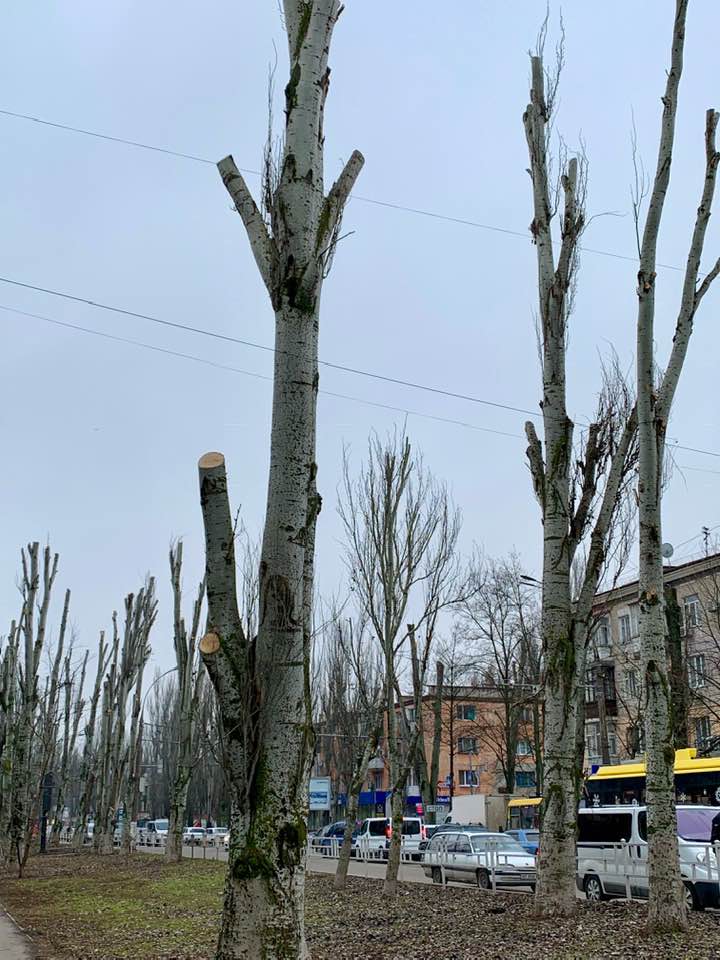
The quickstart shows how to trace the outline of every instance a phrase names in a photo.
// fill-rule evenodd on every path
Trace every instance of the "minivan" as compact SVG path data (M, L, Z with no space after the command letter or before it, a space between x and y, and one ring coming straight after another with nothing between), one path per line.
M648 880L647 807L643 805L614 806L581 808L578 812L577 867L576 882L579 890L584 891L588 900L596 901L618 896L648 899ZM681 874L686 891L686 902L689 909L699 910L720 905L720 878L718 863L710 843L716 839L717 823L713 830L713 821L720 816L720 808L700 805L678 805L676 809Z
M358 832L354 833L352 843L354 852L377 851L383 851L383 856L387 856L392 833L392 822L391 818L368 818L362 822ZM425 837L425 827L421 817L404 817L402 821L401 840L403 850L410 853L413 859L420 859L419 849L420 843Z

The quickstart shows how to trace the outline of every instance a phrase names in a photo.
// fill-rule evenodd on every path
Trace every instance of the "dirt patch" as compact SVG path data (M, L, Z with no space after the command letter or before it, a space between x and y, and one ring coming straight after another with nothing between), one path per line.
M570 921L538 921L532 915L532 897L517 894L492 894L470 889L403 884L396 899L384 897L381 882L350 877L345 892L333 892L331 877L309 876L307 888L307 933L313 960L422 960L595 960L676 958L684 960L720 960L720 915L693 914L689 936L649 938L645 930L646 912L642 904L620 902L594 905L579 903L577 917ZM32 859L25 880L0 875L0 900L36 942L39 960L209 960L213 956L221 906L225 865L195 860L169 866L159 856L99 857L81 854Z

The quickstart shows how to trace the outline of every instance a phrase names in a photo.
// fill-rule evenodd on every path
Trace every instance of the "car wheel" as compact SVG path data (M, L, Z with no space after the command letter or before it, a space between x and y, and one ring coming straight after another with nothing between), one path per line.
M443 880L441 867L436 866L432 868L432 880L433 884L442 884Z
M606 899L601 882L597 876L593 875L590 875L585 878L584 884L584 888L587 900L591 902L599 902Z
M491 886L490 876L487 870L481 869L476 872L476 877L477 885L480 889L485 890L489 890Z
M684 883L685 891L685 903L688 911L701 911L704 909L700 901L696 890L693 884L689 883Z

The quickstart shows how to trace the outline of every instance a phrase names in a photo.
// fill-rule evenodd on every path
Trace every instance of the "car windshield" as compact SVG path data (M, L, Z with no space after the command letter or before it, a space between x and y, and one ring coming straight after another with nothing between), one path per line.
M167 830L170 822L166 819L155 820L155 826L156 830Z
M505 853L514 853L527 855L527 853L520 843L510 837L502 835L491 835L487 836L473 836L471 839L474 852L482 852L495 850Z
M539 831L535 830L525 830L525 836L528 842L538 842L540 837Z

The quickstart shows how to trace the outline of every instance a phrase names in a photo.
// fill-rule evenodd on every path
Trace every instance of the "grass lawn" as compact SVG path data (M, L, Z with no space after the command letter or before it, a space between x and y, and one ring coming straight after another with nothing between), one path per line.
M334 893L330 876L312 876L308 879L307 932L313 960L515 960L592 960L677 958L681 960L720 960L720 914L693 914L688 937L648 938L645 928L645 908L642 904L620 902L594 905L579 903L577 917L570 921L536 921L532 914L532 898L521 894L493 894L467 889L403 884L396 899L383 898L381 882L350 877L346 892ZM19 882L8 874L0 876L0 901L36 942L38 960L203 960L212 958L221 907L225 864L199 860L168 866L159 856L135 855L126 860L119 855L101 858L88 854L61 853L31 860L26 878Z

